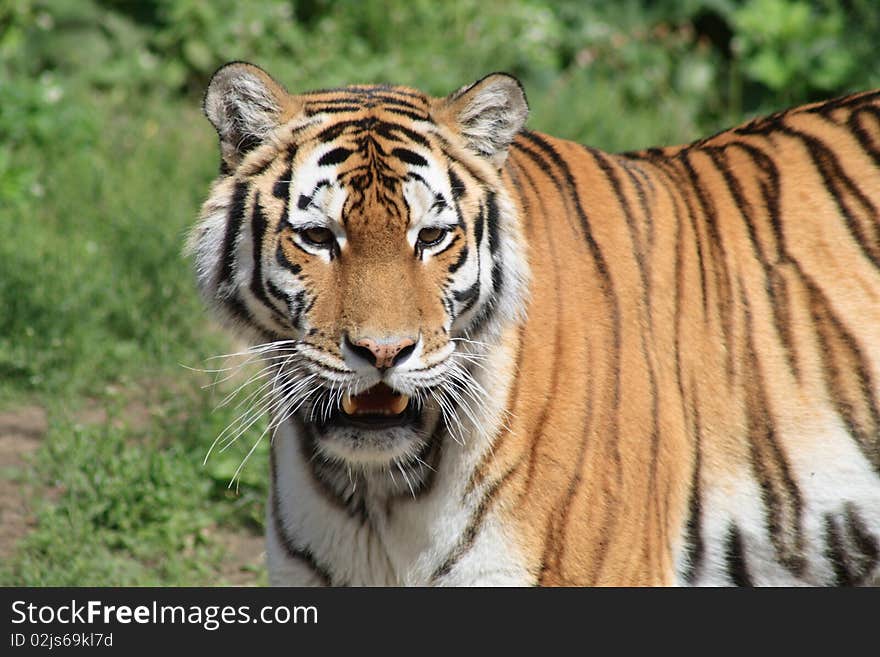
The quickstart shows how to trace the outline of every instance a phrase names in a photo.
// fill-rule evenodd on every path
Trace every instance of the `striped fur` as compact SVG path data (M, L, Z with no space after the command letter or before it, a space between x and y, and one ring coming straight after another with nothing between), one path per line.
M271 485L267 527L270 580L277 584L372 585L843 585L871 583L880 568L880 91L783 111L686 146L613 155L523 129L526 102L516 81L498 73L440 100L405 87L359 86L292 96L257 67L233 63L217 73L206 98L206 112L220 134L223 165L189 243L203 296L224 321L257 344L270 364L265 410L272 414ZM365 331L373 335L417 335L415 355L384 380L419 401L418 425L379 431L344 430L326 423L344 390L358 392L376 384L378 375L352 365L343 337ZM421 247L415 236L424 225L444 228L443 242ZM306 241L308 226L327 228L335 238L327 248Z

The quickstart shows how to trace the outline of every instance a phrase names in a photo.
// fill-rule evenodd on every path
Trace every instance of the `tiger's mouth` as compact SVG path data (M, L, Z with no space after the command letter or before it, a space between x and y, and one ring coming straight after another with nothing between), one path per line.
M409 402L409 396L398 393L382 382L357 395L353 396L346 394L342 400L342 411L349 416L366 417L377 416L393 416L401 414L406 408Z
M381 429L399 426L413 422L417 418L418 414L409 396L399 393L382 382L357 395L345 395L342 399L341 408L331 415L329 422L335 424L346 424L368 429Z

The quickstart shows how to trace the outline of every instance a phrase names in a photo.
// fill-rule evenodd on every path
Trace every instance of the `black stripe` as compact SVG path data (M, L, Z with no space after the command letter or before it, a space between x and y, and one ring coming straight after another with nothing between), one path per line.
M453 274L465 263L467 259L469 254L469 250L467 245L465 244L461 249L457 258L455 262L453 262L447 270L449 274Z
M676 383L683 412L686 412L685 405L686 398L684 387L685 376L682 355L682 342L686 333L682 329L685 314L683 310L685 295L689 294L689 287L686 283L684 271L684 256L685 242L682 235L683 220L680 197L671 188L668 192L672 205L672 214L675 221L675 264L674 329L675 341L674 354ZM657 173L667 175L661 168ZM696 387L692 385L692 389Z
M846 558L845 549L840 534L840 530L831 514L825 514L824 519L824 536L826 545L825 550L825 556L831 564L835 575L834 582L834 586L852 586L858 582L849 569Z
M499 246L499 210L497 200L497 196L495 192L489 192L486 202L485 222L488 234L488 245L490 254L495 255Z
M695 444L694 449L694 464L692 472L688 519L686 525L685 549L683 579L690 584L694 583L701 572L704 553L704 543L702 535L702 503L701 477L702 453L701 427L698 404L693 404L695 416L694 421Z
M560 170L568 188L569 192L568 196L572 202L583 231L586 240L602 280L603 291L613 307L618 308L609 269L606 260L593 236L590 222L582 206L576 183L567 163L551 145L535 133L526 131L520 134L542 150ZM619 348L619 317L615 321L615 343Z
M255 320L250 313L238 294L235 293L223 298L224 308L235 318L240 320L249 325L255 324ZM265 327L259 326L260 330L266 331Z
M288 243L309 256L315 255L311 253L295 239L291 236L288 235L287 238ZM333 257L331 251L331 259ZM277 251L276 253L276 260L277 258Z
M248 182L236 182L234 189L227 219L220 275L218 279L218 284L224 284L232 281L235 262L235 247L244 217L246 201L249 188Z
M371 101L380 101L383 105L394 106L398 106L421 112L425 112L425 108L424 103L416 104L402 98L386 93L371 93L370 96ZM382 106L382 109L388 109L390 108Z
M250 289L254 296L268 308L276 318L281 320L282 324L286 323L286 319L268 297L262 279L262 246L268 224L260 203L260 192L257 191L254 199L251 224L253 251L253 269Z
M880 406L874 392L876 388L867 360L860 345L836 315L819 287L808 281L810 311L820 347L819 353L827 390L836 410L865 457L872 465L876 473L880 476Z
M377 122L372 127L376 133L387 138L401 140L392 133L399 133L410 140L424 147L429 148L430 144L427 138L420 133L400 124L389 122Z
M683 205L687 216L688 224L693 232L693 243L697 260L700 282L701 303L704 319L708 319L708 290L707 286L708 274L706 261L703 250L703 242L690 197L682 192L687 186L680 173L673 165L671 160L658 160L651 161L668 179L667 189L677 209L679 204ZM679 248L684 248L684 243L680 240ZM676 213L680 226L681 222L680 215ZM678 261L683 264L681 257ZM690 288L686 291L690 295Z
M822 361L828 389L840 415L865 456L880 474L880 441L876 441L877 428L880 424L880 413L877 402L873 397L874 386L859 345L834 314L828 300L820 288L805 271L788 250L782 225L780 202L780 176L772 157L757 148L738 142L737 146L748 152L767 179L766 185L762 183L763 202L767 209L779 253L779 264L786 264L792 267L809 292L809 305L814 324L816 335L826 344L821 348ZM845 391L842 385L847 379L835 380L839 375L833 353L829 353L828 347L836 345L835 335L850 353L849 358L856 363L855 371L858 376L862 399L843 399ZM875 430L866 430L854 419L854 407L860 407L863 417L870 417Z
M441 565L435 570L430 579L432 583L448 574L465 554L473 547L487 513L500 490L502 486L515 471L515 466L507 471L504 475L490 485L484 494L466 527L462 533L456 545Z
M470 329L475 336L479 335L494 316L498 306L498 302L504 285L503 263L500 262L497 253L499 245L499 212L496 193L490 191L486 201L485 210L478 219L478 225L485 222L486 227L487 241L491 257L490 280L490 296L470 325Z
M807 107L793 108L790 112L796 112L819 113L827 116L833 111L842 108L867 104L876 101L880 95L880 91L870 91L868 92L861 92L844 96L821 102L816 107Z
M322 90L305 94L307 97L333 93L339 94L334 98L316 98L307 102L307 109L316 112L323 106L335 107L340 106L351 107L357 110L364 110L374 108L379 104L383 110L394 108L407 108L421 113L422 120L427 118L424 98L415 94L409 94L388 86L379 87L350 87L335 89ZM402 95L422 101L417 104L400 97Z
M652 180L640 164L633 160L620 157L617 161L627 175L636 192L644 222L648 228L648 252L652 252L655 240L654 231L655 228L652 205L649 201L648 191L653 197L655 190ZM651 265L651 261L649 258L646 265L649 272Z
M274 530L289 557L304 562L321 580L323 585L328 586L333 585L333 580L328 569L319 564L314 554L306 546L298 547L287 531L282 519L282 514L275 450L270 449L270 464L272 488L272 503L271 512Z
M319 105L311 105L305 109L305 115L310 117L319 114L328 113L328 114L348 112L355 112L363 110L362 106L351 104L339 104L323 103Z
M461 179L454 171L451 167L448 170L448 174L451 190L453 197L456 201L462 197L466 189L464 182Z
M806 148L816 168L823 180L826 190L830 193L838 208L852 237L864 255L876 268L880 268L880 224L874 221L878 215L878 209L851 178L847 176L834 150L819 139L792 128L780 126L780 132L801 140ZM846 201L845 196L855 199L868 217L867 225L863 226Z
M880 135L877 134L871 135L868 130L863 124L862 117L872 117L877 124L876 128L880 128L880 109L873 107L863 107L854 110L848 121L847 125L861 145L863 149L873 160L877 168L880 168Z
M432 135L440 144L440 148L443 155L448 160L454 162L457 167L462 170L471 178L475 181L474 186L487 189L493 187L496 183L484 177L477 169L469 165L467 161L459 158L454 150L449 143L442 139L439 134Z
M453 318L454 307L452 299L448 296L447 291L444 290L441 297L441 301L444 307L444 309L448 318Z
M590 221L583 207L578 187L568 163L551 144L535 133L523 131L513 145L533 159L537 156L524 146L523 139L536 147L555 165L562 180L557 179L557 175L552 168L545 166L541 168L553 182L561 196L574 211L598 276L597 283L608 307L612 325L612 347L606 355L610 361L609 368L613 377L610 387L611 403L607 412L608 430L613 437L608 439L614 447L613 457L616 468L620 468L621 457L616 437L619 432L619 423L621 399L621 325L620 306L607 262L593 234ZM546 545L553 545L560 551L564 543L563 532L575 493L575 487L579 480L579 474L573 479L566 497L560 506L565 512L557 526L554 537L548 537ZM610 513L605 513L602 526L598 531L602 536L609 537L620 516ZM593 573L600 571L609 543L606 539L600 546ZM582 463L586 450L588 425L585 424L577 464ZM550 563L549 552L544 558L544 564Z
M292 144L288 147L287 166L280 178L275 181L272 192L273 196L282 200L283 206L280 217L275 229L276 233L281 231L283 227L287 225L289 217L290 185L292 181L293 169L293 160L297 152L298 148L296 144Z
M841 520L843 524L838 524L837 519L830 513L824 515L825 541L825 555L834 570L834 584L838 586L854 586L870 583L868 579L872 574L878 562L878 547L876 539L869 534L853 504L847 503L845 509L845 513Z
M797 360L796 348L789 319L791 315L785 281L777 269L773 267L759 239L755 225L756 219L753 205L746 195L738 179L731 169L726 151L718 148L708 148L704 151L709 155L722 176L746 227L753 253L764 271L765 279L764 287L769 299L775 325L785 350L789 367L796 378L800 379L800 370ZM729 147L736 148L741 144L734 143ZM777 259L777 254L773 253L773 259ZM748 150L744 150L745 154L750 155Z
M479 276L477 281L465 290L461 291L454 290L452 291L454 299L459 302L466 302L466 306L462 311L461 315L468 310L473 304L479 293L480 285Z
M587 149L597 163L611 185L625 219L641 282L641 294L642 308L639 309L645 326L651 331L650 296L650 283L643 245L636 222L636 218L616 169L626 170L625 166L609 161L607 157L599 151L592 149ZM650 461L651 467L649 485L654 488L656 481L660 440L659 414L659 399L656 373L652 361L647 341L646 331L641 331L640 336L640 348L648 374L651 396L651 413L652 423L650 437ZM666 514L660 507L660 495L651 496L651 503L658 518L660 527L664 525L662 519Z
M741 297L746 333L743 391L746 402L746 427L752 469L761 488L767 531L780 562L797 577L801 576L806 565L803 552L802 503L800 490L793 476L785 453L779 444L775 424L766 395L766 387L755 344L755 328L748 298L743 291ZM745 287L740 279L739 286L744 291Z
M466 233L468 232L468 223L463 215L459 202L465 191L465 186L463 182L450 166L447 171L452 195L452 202L457 218L458 222Z
M276 249L276 261L279 265L288 270L295 275L299 274L301 270L301 265L291 262L287 257L280 242L279 242Z
M426 114L419 113L391 106L383 107L385 111L404 116L415 121L429 121L430 117Z
M400 148L394 148L391 152L392 155L409 164L419 166L427 166L427 160L420 155L408 149Z
M457 301L464 302L465 305L458 314L460 316L466 313L473 307L480 295L481 288L482 266L480 252L484 234L484 222L479 217L474 225L475 250L477 266L477 274L476 279L472 285L467 289L463 291L453 291L453 296ZM485 210L481 206L481 213Z
M314 188L312 190L310 195L301 194L297 200L297 208L300 210L304 210L308 208L317 192L321 189L330 185L330 181L327 179L322 179L316 183ZM283 227L286 220L285 216L285 222L279 223L279 229Z
M292 170L289 166L279 179L274 183L272 195L287 202L289 194L289 187L292 175Z
M635 217L627 195L623 189L621 181L611 162L601 151L585 147L586 151L592 156L611 185L615 196L621 207L633 247L633 251L640 274L642 285L642 299L646 308L648 305L648 292L649 284L646 267L644 250L641 241L635 222Z
M305 309L304 310L305 290L299 290L289 304L291 319L294 326L301 329L302 327L302 315Z
M278 287L271 279L266 281L267 292L271 295L289 306L291 300L289 295Z
M735 524L731 524L729 528L725 542L725 559L727 571L731 581L735 586L742 587L750 587L754 586L750 576L745 558L743 542L739 529Z
M348 159L353 152L347 148L337 147L324 154L318 161L318 166L333 165L339 164Z
M454 246L460 239L460 235L456 234L449 241L441 250L437 251L432 254L433 257L437 257L444 253ZM466 249L466 245L462 248Z
M860 554L859 560L862 565L861 571L864 576L873 572L880 560L880 547L876 536L872 535L865 525L853 503L847 503L845 512L846 518L846 528L853 546Z
M252 178L257 177L264 173L276 160L275 154L262 162L251 164L247 171L242 173Z
M366 123L363 119L356 119L358 120L336 121L316 135L314 139L320 143L326 143L334 140L350 128L361 129L365 129Z
M874 386L859 345L832 311L830 303L820 288L805 271L788 250L782 225L780 202L780 176L772 158L759 149L740 142L736 145L750 154L767 180L766 184L761 185L763 202L767 210L779 253L779 264L789 264L809 291L809 306L813 319L816 335L827 344L820 350L828 389L840 415L845 420L847 427L866 457L880 474L880 441L876 440L876 427L880 427L880 413L877 402L873 397ZM849 358L857 364L855 368L862 394L861 400L843 399L845 378L839 382L834 379L840 374L834 362L834 355L827 348L836 345L835 334L850 353ZM875 430L866 430L854 421L854 410L857 406L861 409L862 417L870 417Z
M524 495L528 495L532 488L537 470L539 451L546 432L547 419L555 399L559 398L558 386L562 378L562 370L560 366L562 335L564 328L562 319L565 303L560 284L560 275L558 266L553 268L554 324L552 350L546 342L544 348L550 356L548 363L550 378L539 412L526 434L532 436L528 460L528 468L525 481ZM537 184L527 168L516 162L522 176L538 203L540 216L546 216L547 210L544 198ZM556 262L557 251L556 244L557 235L552 231L542 231L541 234L546 241L551 261ZM520 326L519 352L516 372L521 371L521 360L525 355L524 324ZM532 215L531 205L527 195L523 193L521 197L524 209L527 215ZM510 400L517 400L519 381L518 376L514 384L518 390L510 392Z
M717 307L724 340L723 346L727 355L726 370L728 374L728 381L732 380L735 366L732 345L734 326L733 321L734 300L724 241L718 225L718 214L717 209L711 197L706 191L707 187L701 180L691 161L690 155L686 149L680 155L679 159L691 183L690 191L694 191L701 210L701 216L708 231L708 242L711 270L716 283Z
M412 171L408 171L406 175L407 179L416 181L420 182L424 185L430 189L430 185L427 182L424 177L423 177L417 173Z

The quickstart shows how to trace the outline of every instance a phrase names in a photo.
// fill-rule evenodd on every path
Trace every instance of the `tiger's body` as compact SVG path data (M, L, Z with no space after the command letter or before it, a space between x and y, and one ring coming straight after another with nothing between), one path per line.
M268 409L273 414L267 540L270 581L275 584L386 585L770 585L871 583L880 571L880 93L867 93L778 113L690 145L613 155L522 129L527 111L520 87L509 76L493 75L442 100L408 88L368 86L290 96L257 67L233 63L217 73L206 96L206 112L220 134L224 165L190 241L202 291L221 316L252 338L269 360Z

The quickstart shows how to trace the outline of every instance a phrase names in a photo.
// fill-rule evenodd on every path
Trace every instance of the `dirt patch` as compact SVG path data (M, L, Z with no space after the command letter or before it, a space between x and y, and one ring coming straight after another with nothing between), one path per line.
M258 582L260 572L265 568L266 560L266 538L258 535L243 532L227 532L222 535L223 541L229 551L229 557L224 561L220 576L232 586L255 586Z
M9 558L17 541L33 528L34 518L27 504L29 496L21 476L27 466L27 456L33 453L39 447L48 427L46 411L38 406L27 406L0 413L0 561Z
M223 562L220 574L221 584L235 586L257 586L260 575L265 569L265 539L263 535L258 535L245 530L237 531L224 530L215 534L215 538L226 548L226 556Z
M144 379L125 387L115 384L105 387L106 397L89 398L70 415L78 425L104 425L108 423L116 429L126 429L137 432L149 427L157 415L162 413L162 407L164 403L163 395L184 395L190 390L176 381L167 381L163 379Z

